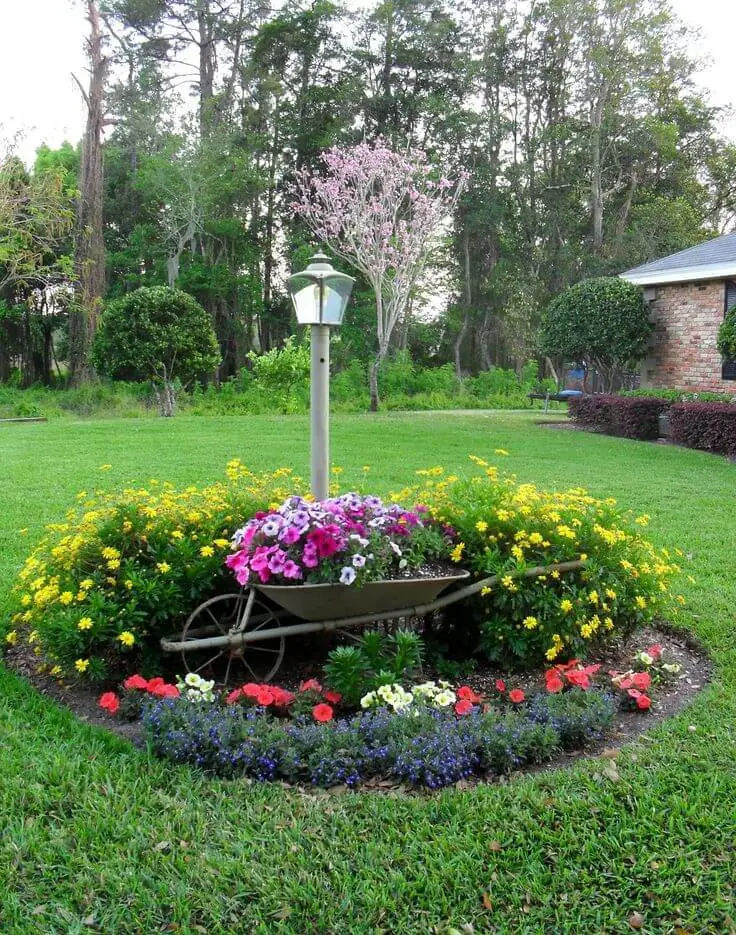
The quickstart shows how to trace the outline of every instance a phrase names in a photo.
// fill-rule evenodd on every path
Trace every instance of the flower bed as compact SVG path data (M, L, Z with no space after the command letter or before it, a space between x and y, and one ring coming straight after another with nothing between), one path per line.
M388 506L378 498L350 493L316 505L295 494L303 484L287 468L257 477L235 461L228 466L228 483L176 491L170 484L113 494L80 495L79 504L64 523L54 524L26 561L14 593L16 602L6 642L26 640L53 676L104 680L142 668L150 673L160 668L159 638L176 627L204 599L218 592L236 590L224 559L240 580L296 585L305 582L349 583L353 588L372 581L409 574L444 559L478 576L499 575L499 585L446 610L432 635L438 649L462 660L481 652L486 658L528 665L586 651L586 647L643 624L669 608L670 578L679 568L666 551L657 551L640 532L648 517L633 518L617 509L614 500L597 500L579 488L554 494L501 475L496 467L476 458L481 474L472 478L445 477L441 468L418 471L421 481L392 495ZM573 560L585 562L585 568L525 579L525 570ZM248 516L253 518L235 534L235 552L229 553L233 532Z
M351 787L376 778L435 789L477 776L491 777L550 760L558 751L584 748L589 742L602 738L612 723L617 705L648 712L654 686L678 672L679 666L661 662L661 647L655 645L635 657L631 671L602 673L600 665L585 665L574 659L546 670L544 689L530 695L497 679L494 694L488 699L465 684L455 688L448 682L384 684L362 697L357 714L347 709L342 696L313 679L303 682L294 693L278 686L249 683L228 693L216 693L212 684L193 674L174 685L134 676L125 681L120 694L105 692L98 704L110 714L125 718L139 712L147 738L158 755L225 777L247 776L258 781L283 781L328 787L341 784Z

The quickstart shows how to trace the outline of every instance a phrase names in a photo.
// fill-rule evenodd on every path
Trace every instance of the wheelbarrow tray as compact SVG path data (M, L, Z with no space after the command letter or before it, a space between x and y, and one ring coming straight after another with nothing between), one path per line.
M437 577L406 578L369 582L360 587L337 584L268 585L257 584L257 590L292 615L307 621L321 621L377 613L391 613L429 603L451 584L469 577L468 570L458 570L455 574Z

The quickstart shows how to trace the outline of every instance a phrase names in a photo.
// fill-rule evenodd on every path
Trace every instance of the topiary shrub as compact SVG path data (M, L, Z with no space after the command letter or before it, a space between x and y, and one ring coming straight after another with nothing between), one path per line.
M643 440L653 440L659 437L659 416L668 407L665 399L647 397L628 397L605 394L572 398L569 402L569 413L574 422L589 428L622 437Z
M413 501L426 503L433 515L454 529L458 540L452 559L479 577L497 574L499 583L472 599L447 607L433 634L460 658L480 651L490 660L534 666L548 660L588 654L591 646L619 634L625 635L673 606L668 595L671 577L678 569L666 552L657 550L640 532L649 517L634 518L617 509L614 499L598 500L579 488L553 493L499 474L497 468L473 457L485 473L468 479L444 478L440 467L430 472L426 487L410 490ZM532 578L521 577L528 568L584 559L584 568Z
M540 335L540 348L545 355L576 361L584 361L598 370L604 379L606 390L612 390L621 371L646 355L649 338L653 327L649 320L647 307L640 288L617 277L600 277L586 280L574 285L553 300L543 312Z
M149 483L150 489L130 489L117 493L79 496L78 505L63 523L52 524L25 562L11 596L14 602L9 643L25 637L55 677L80 676L94 680L160 665L159 637L170 634L200 602L216 593L238 590L230 571L223 565L235 524L303 486L287 469L255 476L235 460L228 465L228 479L201 489L191 486L179 491L169 484Z
M92 358L97 371L117 379L151 381L158 396L161 415L172 416L175 410L175 381L190 384L215 369L221 361L217 340L208 314L189 293L163 286L140 288L120 299L109 303L102 314L92 350Z
M715 403L682 403L673 405L669 410L670 429L672 440L679 444L689 447L736 457L736 405Z

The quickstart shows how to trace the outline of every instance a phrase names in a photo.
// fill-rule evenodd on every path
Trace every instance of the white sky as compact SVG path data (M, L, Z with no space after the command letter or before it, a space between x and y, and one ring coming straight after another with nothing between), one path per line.
M0 140L11 137L19 129L25 134L19 152L28 161L32 160L35 149L43 141L55 148L66 138L75 143L82 134L83 112L81 96L71 77L73 71L86 86L87 75L84 71L84 39L86 27L81 0L0 0ZM676 12L688 25L701 29L702 38L693 40L692 50L697 56L711 60L698 77L702 85L710 90L712 103L736 108L736 82L733 64L734 34L736 30L736 2L732 0L670 0ZM724 123L723 130L736 140L736 116Z

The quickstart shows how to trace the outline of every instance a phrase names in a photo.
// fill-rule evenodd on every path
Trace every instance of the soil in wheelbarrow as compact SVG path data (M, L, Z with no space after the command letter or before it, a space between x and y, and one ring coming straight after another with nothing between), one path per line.
M681 665L681 671L668 682L657 685L653 692L654 703L649 712L618 711L612 730L601 740L582 749L561 754L543 767L535 767L531 772L563 767L583 756L614 757L619 747L644 733L664 719L680 712L710 680L711 664L703 648L689 633L662 625L643 629L627 639L616 642L587 661L600 663L603 670L625 671L629 668L636 653L658 642L663 648L663 659ZM38 671L38 660L28 646L15 646L8 651L6 661L9 667L25 678L43 695L71 709L81 721L110 730L139 746L144 743L140 725L108 717L98 706L101 689L85 683L61 683ZM300 682L309 678L322 678L326 653L335 640L322 635L300 643L297 653L287 651L283 666L275 681L286 689L297 690ZM467 684L476 692L493 697L496 681L503 678L508 688L522 688L529 696L543 687L543 668L521 673L511 673L496 666L479 666L462 677L451 680L456 684ZM378 779L358 788L391 793L399 787L395 782ZM421 680L442 678L442 673L427 666L421 674Z

